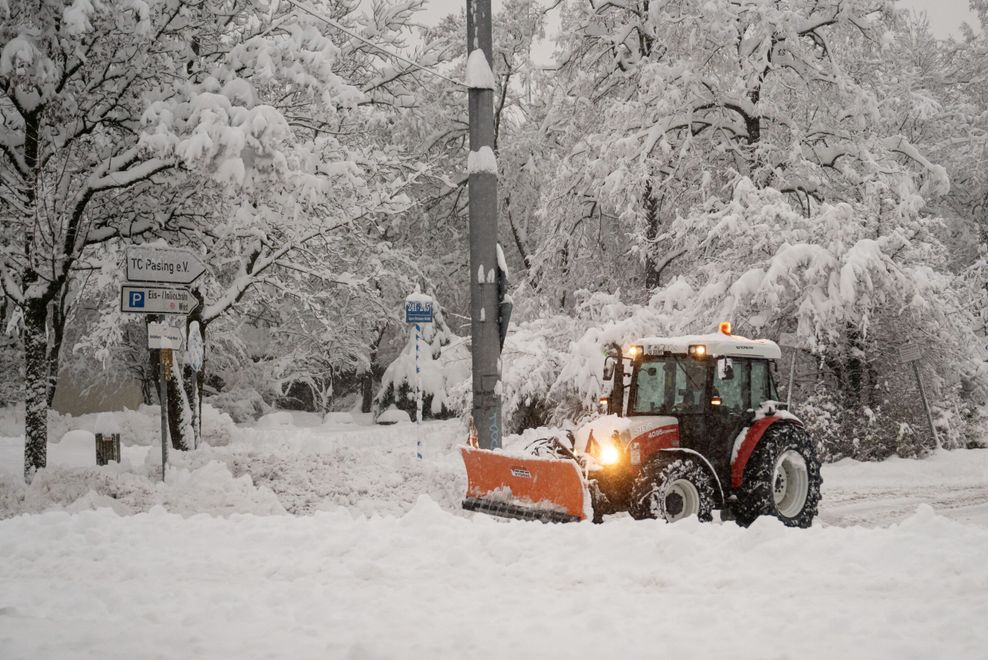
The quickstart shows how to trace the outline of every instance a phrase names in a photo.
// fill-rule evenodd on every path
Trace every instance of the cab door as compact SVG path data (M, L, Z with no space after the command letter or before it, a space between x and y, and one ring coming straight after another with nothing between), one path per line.
M717 359L713 368L710 413L707 419L707 455L723 484L729 475L731 454L734 442L741 430L750 423L753 416L751 409L751 369L752 359L723 357Z

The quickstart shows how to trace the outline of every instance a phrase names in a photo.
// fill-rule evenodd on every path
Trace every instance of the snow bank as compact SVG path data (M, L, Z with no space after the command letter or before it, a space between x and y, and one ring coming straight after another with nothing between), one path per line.
M459 421L423 422L425 461L415 460L416 432L413 426L307 426L293 425L234 429L234 439L229 446L204 446L189 452L169 451L168 483L161 485L159 447L123 447L123 463L96 468L91 436L82 440L81 450L68 452L58 444L49 445L49 468L40 472L28 487L22 479L23 442L22 438L0 438L0 519L22 514L54 510L76 510L109 507L121 515L144 512L157 505L179 514L279 513L308 514L323 509L347 508L369 515L399 515L409 510L420 495L427 494L456 515L467 515L458 508L467 484L456 448L465 435Z
M160 414L158 406L141 405L136 410L128 410L93 413L76 416L54 412L49 412L49 430L50 446L59 444L70 431L86 431L90 433L120 433L122 446L145 446L158 444L160 437ZM230 438L234 423L230 417L207 403L203 407L203 433L208 444L215 445L226 444ZM23 433L23 406L12 408L0 408L0 437L17 437Z
M159 463L135 466L129 465L84 468L50 467L39 472L28 486L16 475L0 472L0 519L19 513L34 513L53 510L77 511L107 508L122 515L146 512L155 507L162 507L178 515L249 513L263 515L284 514L285 510L273 492L265 486L256 487L249 475L235 477L223 462L210 461L194 469L175 464L168 469L166 483L160 483Z
M384 425L402 423L410 423L411 419L409 415L406 411L392 407L379 414L375 422Z
M624 518L605 525L549 525L454 517L424 496L401 518L367 518L342 511L305 516L182 517L157 509L125 518L108 510L28 516L0 522L0 584L4 584L0 636L6 657L154 657L515 658L651 658L657 655L693 658L981 658L988 639L986 598L988 530L946 520L925 506L899 525L881 529L839 528L789 529L769 520L745 530L732 525L637 522Z
M353 416L350 412L329 412L324 415L323 424L329 426L351 425L355 423Z
M264 428L290 427L293 422L292 414L287 411L278 411L276 412L268 413L257 420L256 427Z

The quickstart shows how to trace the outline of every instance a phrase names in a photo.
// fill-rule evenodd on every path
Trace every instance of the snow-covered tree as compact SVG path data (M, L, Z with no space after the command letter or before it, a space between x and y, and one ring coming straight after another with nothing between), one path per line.
M236 0L73 3L46 1L5 4L0 39L0 179L4 188L0 210L4 221L0 268L5 298L21 309L27 392L25 474L45 465L46 407L73 275L90 255L98 260L102 244L156 236L189 244L208 254L213 276L207 279L200 327L236 306L250 290L270 281L271 269L299 259L297 253L335 235L365 233L362 225L408 206L399 189L414 172L394 156L357 137L348 143L339 136L369 120L357 111L384 82L361 89L339 75L341 68L356 72L369 61L362 45L341 50L328 35L331 26L291 8ZM382 5L365 28L376 31L376 22L408 14ZM335 273L329 263L316 276Z

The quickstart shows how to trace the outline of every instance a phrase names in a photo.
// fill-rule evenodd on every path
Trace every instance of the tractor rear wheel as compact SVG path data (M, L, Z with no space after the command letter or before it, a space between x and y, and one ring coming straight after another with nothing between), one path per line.
M636 519L654 518L674 522L684 518L696 516L702 521L711 521L715 498L715 485L713 476L701 462L690 457L678 456L664 456L660 454L646 464L632 486L629 508L629 513Z
M822 481L820 466L813 443L804 429L793 424L775 424L768 430L751 456L744 472L744 480L738 492L734 512L738 525L748 526L759 516L774 516L790 527L809 527L817 513Z

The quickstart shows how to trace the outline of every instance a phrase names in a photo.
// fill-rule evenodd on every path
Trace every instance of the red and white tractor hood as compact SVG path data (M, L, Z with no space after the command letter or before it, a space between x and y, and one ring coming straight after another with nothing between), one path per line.
M591 431L596 441L609 441L616 431L623 447L635 441L653 440L663 435L673 446L678 445L678 420L671 416L639 416L627 417L611 414L598 417L580 427L574 434L576 440L574 450L578 453L586 453Z

